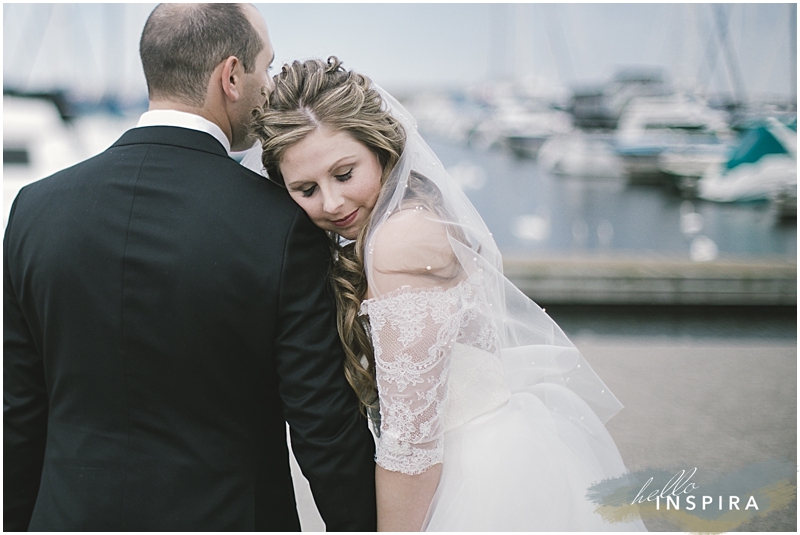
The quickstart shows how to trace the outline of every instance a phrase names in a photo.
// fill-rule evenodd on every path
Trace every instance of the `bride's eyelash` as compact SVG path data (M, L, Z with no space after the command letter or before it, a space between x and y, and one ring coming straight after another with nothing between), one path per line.
M345 173L341 175L334 175L334 176L338 181L343 182L349 180L352 176L353 169L351 168L350 170Z
M344 182L348 180L352 177L353 167L345 173L341 175L334 175L335 179L341 182ZM306 189L300 190L303 197L307 198L313 194L316 189L317 185L312 185Z

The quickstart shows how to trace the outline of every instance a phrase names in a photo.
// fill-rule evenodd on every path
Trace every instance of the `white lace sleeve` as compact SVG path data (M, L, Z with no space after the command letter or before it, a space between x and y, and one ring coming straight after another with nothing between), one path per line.
M362 303L361 314L368 314L374 348L381 415L381 431L376 454L376 462L385 469L412 475L422 473L428 468L442 461L445 405L451 350L464 318L462 303L470 288L465 283L446 290L403 287L377 299L371 299Z

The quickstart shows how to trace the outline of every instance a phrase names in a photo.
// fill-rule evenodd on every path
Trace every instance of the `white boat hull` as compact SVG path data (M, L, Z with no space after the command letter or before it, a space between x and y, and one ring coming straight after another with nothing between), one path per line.
M725 174L722 173L722 166L718 166L704 176L698 183L698 197L707 200L719 202L736 202L770 200L779 191L786 186L797 183L797 160L785 154L779 155L770 154L763 157L754 163L742 164Z

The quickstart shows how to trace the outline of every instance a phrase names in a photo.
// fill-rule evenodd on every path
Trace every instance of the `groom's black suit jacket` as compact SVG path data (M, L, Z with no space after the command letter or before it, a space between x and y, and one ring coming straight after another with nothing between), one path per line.
M220 143L206 133L172 127L133 128L103 154L23 188L13 205L4 240L4 530L298 530L284 424L290 422L295 455L310 482L328 530L375 530L373 442L343 373L343 353L336 333L332 293L327 280L330 258L328 240L280 188L229 159Z

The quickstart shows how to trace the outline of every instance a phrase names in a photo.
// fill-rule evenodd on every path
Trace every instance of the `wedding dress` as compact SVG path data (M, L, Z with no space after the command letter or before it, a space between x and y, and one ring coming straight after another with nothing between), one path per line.
M555 323L503 276L501 256L481 218L416 131L415 124L402 106L384 92L383 96L393 115L403 123L408 139L401 159L387 180L372 215L366 241L365 262L370 297L362 303L360 314L368 322L374 350L381 419L374 429L377 436L376 463L388 470L416 475L442 462L441 478L423 528L429 531L609 531L645 530L641 520L628 518L626 522L607 522L596 510L599 505L586 497L591 485L625 475L626 469L603 423L622 407Z
M362 304L362 312L369 315L376 358L382 418L376 461L384 468L414 475L437 463L444 463L440 482L424 527L429 531L616 531L644 529L641 522L609 523L594 511L597 506L586 498L587 489L594 483L626 473L615 445L602 424L581 399L563 386L544 383L528 391L512 391L515 385L503 367L504 357L513 364L516 354L496 356L499 338L482 310L488 305L480 296L481 284L477 277L471 277L450 288L419 289L408 286ZM540 359L544 367L551 360L570 357L545 346L526 348L528 356ZM554 408L550 411L541 398L549 398ZM573 409L559 414L557 404Z

